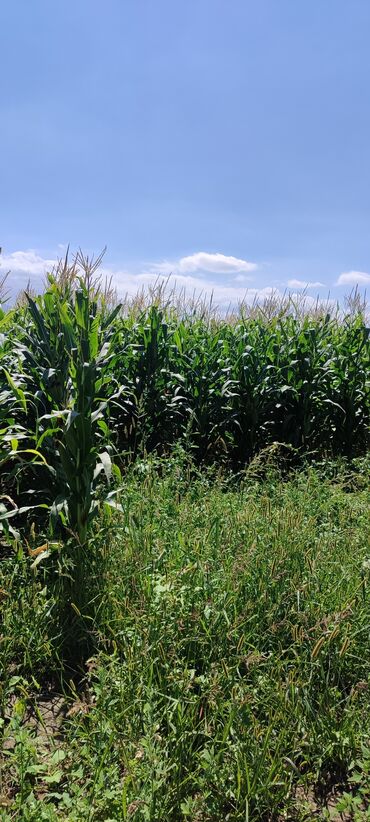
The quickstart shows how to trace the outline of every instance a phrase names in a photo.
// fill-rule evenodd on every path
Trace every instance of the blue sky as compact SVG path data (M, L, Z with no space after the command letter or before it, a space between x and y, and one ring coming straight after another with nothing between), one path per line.
M163 273L191 289L213 290L220 303L240 298L247 287L251 296L270 288L298 290L302 283L311 283L310 292L339 297L356 283L370 286L370 99L369 0L140 0L6 0L1 4L0 243L3 248L2 271L11 267L13 288L24 286L29 274L36 280L66 246L98 252L107 244L105 268L113 272L119 289L132 291Z

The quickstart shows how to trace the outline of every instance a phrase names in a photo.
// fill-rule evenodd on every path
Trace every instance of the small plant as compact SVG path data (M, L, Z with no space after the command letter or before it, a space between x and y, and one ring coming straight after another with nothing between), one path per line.
M365 820L370 820L370 748L362 744L360 756L355 761L350 764L348 781L350 790L344 791L340 799L336 804L335 809L335 813L342 815L347 814L355 822L365 822Z

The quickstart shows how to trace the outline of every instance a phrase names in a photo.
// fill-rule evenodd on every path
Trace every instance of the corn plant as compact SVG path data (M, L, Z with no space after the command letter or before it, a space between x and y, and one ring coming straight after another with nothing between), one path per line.
M17 505L12 505L10 512L1 510L0 515L8 518L24 512L26 508L20 503L25 494L32 494L35 504L32 508L38 507L40 498L48 502L50 537L64 540L63 558L63 597L69 601L69 618L72 604L79 615L87 605L90 593L86 589L87 572L90 564L88 539L92 521L101 502L117 507L113 486L102 496L101 490L103 477L108 487L116 470L111 459L115 439L108 425L109 403L124 407L123 389L117 386L113 373L116 356L114 352L114 323L120 309L118 304L110 313L100 304L92 287L90 276L77 276L73 288L62 287L55 277L50 276L45 294L35 299L28 296L26 312L21 313L17 341L13 355L13 378L3 366L3 397L7 411L5 436L10 440L11 450L3 458L8 468L15 454L33 454L34 458L26 464L27 471L18 484ZM35 564L46 558L50 552L46 550L38 555ZM7 482L11 481L12 472L8 469ZM26 447L19 447L23 438ZM11 419L12 409L17 412Z

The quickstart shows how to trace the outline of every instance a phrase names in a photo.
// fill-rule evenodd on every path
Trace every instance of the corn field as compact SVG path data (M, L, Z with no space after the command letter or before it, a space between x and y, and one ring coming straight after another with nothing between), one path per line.
M120 306L109 285L103 288L97 270L102 258L93 261L78 254L72 265L66 260L48 277L43 295L23 294L13 309L0 313L0 427L1 495L0 524L5 529L12 528L12 519L30 510L47 508L53 531L68 527L83 545L105 481L107 503L115 505L112 479L120 480L120 469L138 454L155 450L165 456L176 443L182 443L196 461L222 461L239 470L261 450L277 442L299 453L327 456L356 454L366 450L369 427L369 332L361 308L343 315L322 311L315 313L285 310L240 312L236 317L222 319L198 306L174 306L160 299Z
M255 582L248 527L240 524L261 491L252 478L259 461L264 471L272 454L287 462L361 455L367 451L369 427L369 334L362 305L355 302L347 313L331 312L319 306L309 312L289 302L270 302L227 317L218 316L209 306L167 299L162 291L120 305L109 283L105 287L99 275L99 261L78 255L71 265L67 258L48 276L43 294L21 293L14 307L0 313L0 549L11 576L0 587L1 596L19 602L26 590L42 608L42 651L44 655L44 619L51 628L50 652L65 672L80 674L101 646L110 653L121 645L122 660L140 648L139 659L151 661L153 671L144 673L142 682L152 681L154 667L161 659L172 660L170 648L180 649L179 665L205 676L209 659L226 659L223 647L234 648L231 666L236 677L234 656L254 646L250 637L243 651L246 601L260 591L259 610L252 632L259 626L261 648L271 625L286 625L279 613L294 613L291 598L306 590L307 572L298 583L279 571L269 584L257 556ZM300 569L314 531L307 499L300 522L296 517L293 480L285 531L271 519L270 498L263 496L261 520L252 527L268 528L268 541L257 545L271 555L271 538L295 543L286 565L295 573L298 541ZM189 577L189 588L168 588L166 564L168 539L176 542L174 580L183 584L183 566L198 574L200 547L203 543L196 512L201 510L203 492L209 494L208 473L196 465L216 464L227 481L218 488L219 514L215 516L211 499L203 544L208 545L201 585ZM241 474L240 487L251 490L251 496L236 495L235 512L224 542L222 522L230 513L223 494L233 473ZM150 613L156 614L153 632L159 638L142 653L142 608L146 596ZM181 531L180 500L186 484L191 518L187 537ZM27 624L34 643L34 605L27 620L20 617L22 628L2 630L2 636L19 636ZM235 647L223 617L229 602L231 618L241 633ZM166 693L174 670L170 662L171 674L157 672L158 694ZM185 603L190 610L168 619L167 603ZM235 578L251 565L249 588L235 586ZM353 590L365 594L367 567L365 563ZM131 613L140 612L137 640L132 643ZM157 499L154 491L164 475L166 502ZM362 525L350 526L353 551ZM196 703L191 735L200 719L200 703ZM197 643L203 629L213 648ZM323 641L319 634L312 652L315 660ZM176 626L164 654L161 641ZM214 612L218 616L210 633L207 619ZM193 560L183 551L194 540ZM266 619L267 592L274 602ZM267 478L272 491L277 474ZM254 784L242 790L254 796ZM154 539L155 517L161 525ZM318 531L318 544L322 545L324 531ZM279 594L283 583L290 594ZM145 458L150 451L156 455L152 461ZM105 613L104 631L98 628ZM187 730L184 750L189 751ZM255 747L260 752L260 732ZM236 566L234 550L240 553Z

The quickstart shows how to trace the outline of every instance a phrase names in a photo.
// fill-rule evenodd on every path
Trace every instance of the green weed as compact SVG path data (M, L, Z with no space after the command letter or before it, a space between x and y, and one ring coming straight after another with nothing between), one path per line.
M365 815L368 791L366 763L370 734L369 558L368 477L354 490L348 489L348 472L328 480L311 468L284 481L270 465L263 481L248 475L237 484L234 477L211 468L198 473L184 452L171 459L137 462L126 479L124 512L105 511L97 521L93 547L97 560L93 626L98 652L89 660L83 682L64 680L65 717L58 731L48 728L49 741L42 754L37 730L27 719L26 712L40 706L41 694L61 686L48 673L60 665L50 589L45 587L47 563L32 571L25 559L2 561L0 589L12 595L3 597L0 649L4 738L17 737L16 746L2 760L2 791L5 819L46 820L174 820L303 820L330 813L324 796L335 793L338 810ZM21 698L24 713L15 721L14 706ZM312 797L308 803L299 798L302 790Z

